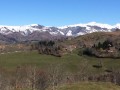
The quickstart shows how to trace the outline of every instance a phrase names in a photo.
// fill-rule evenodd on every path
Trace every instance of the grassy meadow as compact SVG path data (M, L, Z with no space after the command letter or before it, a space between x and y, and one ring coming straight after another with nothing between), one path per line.
M71 75L79 74L83 73L85 75L98 75L107 73L109 73L105 71L109 69L110 70L115 71L115 72L120 70L120 59L104 58L98 58L86 56L80 56L76 54L76 51L69 54L67 54L61 57L57 57L49 55L42 55L37 53L39 52L35 51L27 51L25 52L18 52L8 53L0 54L0 67L3 70L7 71L8 75L8 77L11 72L13 73L19 65L20 66L28 66L37 67L38 69L45 70L50 70L50 69L52 65L52 69L57 67L60 72L62 70L61 74L62 73L63 73ZM116 85L106 82L89 82L80 81L82 82L74 83L75 82L68 84L57 85L56 90L120 90L120 87ZM98 68L93 67L93 65L99 65L100 63L100 61L103 67L98 69ZM29 89L21 89L24 90L31 90ZM18 89L13 89L16 90ZM50 88L49 90L51 90Z
M57 57L49 55L42 55L37 53L39 52L33 51L31 52L18 52L12 53L0 54L0 67L2 67L8 69L8 70L16 68L18 66L26 66L24 65L37 66L39 68L44 69L48 69L50 65L54 65L56 66L58 65L64 69L64 71L73 73L82 72L90 74L93 74L104 73L106 69L114 70L116 71L120 69L120 59L103 58L99 58L84 56L80 56L75 53L67 54L62 57ZM101 64L102 62L103 67L99 69L96 68L92 66L94 65L99 65L101 61Z
M120 86L118 86L110 83L96 82L98 83L94 82L81 82L81 83L69 85L65 85L58 88L57 90L120 90Z

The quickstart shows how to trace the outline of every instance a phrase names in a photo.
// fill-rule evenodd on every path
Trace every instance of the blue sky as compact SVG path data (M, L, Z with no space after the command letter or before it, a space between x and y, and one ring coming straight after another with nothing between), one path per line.
M47 26L61 26L75 24L92 22L93 21L101 23L107 23L112 25L118 23L120 23L120 8L119 3L120 5L120 0L0 0L0 25L18 25L37 24L41 24Z

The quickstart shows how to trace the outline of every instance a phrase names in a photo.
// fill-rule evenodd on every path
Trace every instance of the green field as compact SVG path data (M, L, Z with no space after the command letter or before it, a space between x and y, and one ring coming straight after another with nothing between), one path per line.
M120 86L118 86L114 84L107 82L108 83L100 82L82 82L75 84L71 84L59 86L54 89L57 90L120 90ZM23 89L26 90L30 90L28 89ZM53 90L51 89L46 89L49 90Z
M78 84L66 85L60 87L56 90L120 90L120 86L115 85L110 83L104 83L100 82L96 83L97 82L82 82Z
M64 68L64 71L75 73L77 72L94 73L101 73L105 72L106 69L119 70L120 70L120 59L101 58L97 58L85 56L80 56L74 53L69 54L62 57L56 57L48 55L41 55L37 53L39 52L16 52L18 53L13 53L1 54L0 57L0 67L6 68L8 69L12 69L17 67L18 66L23 66L27 65L36 66L39 68L46 69L48 69L50 65L56 65L56 66L58 65L63 68ZM102 68L98 69L93 67L93 65L99 65L100 61L100 59L103 66Z
M105 71L107 70L111 70L117 72L115 71L120 71L120 59L104 58L99 58L84 56L80 56L75 53L75 52L68 54L65 55L61 57L57 57L49 55L42 55L37 53L39 52L34 51L30 52L26 51L28 52L20 52L10 53L0 54L0 70L8 71L2 75L8 77L9 77L8 82L11 76L12 77L11 75L14 75L14 71L16 71L18 66L29 66L36 67L41 70L45 71L49 70L56 70L57 67L57 72L55 72L56 76L58 71L58 74L67 75L69 75L71 79L75 77L75 75L81 75L79 74L87 75L84 77L104 74L109 73ZM81 78L77 79L75 82L69 83L65 83L66 81L65 80L64 84L60 84L56 87L57 89L55 90L120 90L120 87L116 85L106 82L107 83L99 82L88 82L80 81ZM98 68L93 67L93 65L99 65L100 61L101 61L103 67L98 69ZM23 75L22 74L21 71L19 74ZM66 78L66 76L61 78ZM74 84L77 83L79 84ZM51 72L53 71L49 71ZM82 77L83 79L83 76Z

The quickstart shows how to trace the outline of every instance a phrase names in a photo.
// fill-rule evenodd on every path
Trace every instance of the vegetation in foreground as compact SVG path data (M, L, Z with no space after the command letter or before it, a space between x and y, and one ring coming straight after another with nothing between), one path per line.
M110 83L96 82L80 82L82 83L75 84L65 85L57 88L57 90L120 90L120 86L115 85Z
M55 88L61 86L64 84L67 85L67 84L71 84L71 85L77 82L77 83L86 81L91 82L100 82L98 81L107 82L111 82L116 84L120 84L120 77L119 79L120 72L119 74L120 68L120 64L119 66L120 61L119 59L105 58L99 58L84 56L80 56L76 54L76 51L72 52L74 53L64 55L63 57L56 57L49 55L42 55L35 51L31 52L21 52L11 53L1 54L0 57L0 63L1 81L0 81L3 85L2 84L1 90L6 90L6 88L10 88L7 90L17 90L21 89L21 90L26 88L29 90L45 90L49 88L50 88L53 90L57 89ZM103 66L101 68L97 68L92 65L99 65L100 61L99 63L100 60ZM61 87L57 90L67 90L69 89L65 89L70 86L69 85L65 87ZM73 87L70 87L71 89L72 90L79 88L79 87L73 85Z

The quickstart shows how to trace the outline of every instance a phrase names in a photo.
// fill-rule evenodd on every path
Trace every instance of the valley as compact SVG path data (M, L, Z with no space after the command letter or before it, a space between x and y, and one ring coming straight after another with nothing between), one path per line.
M84 35L76 36L62 37L55 39L45 39L31 40L23 41L11 42L4 41L1 37L1 41L8 42L6 43L1 42L0 47L0 70L1 80L0 82L5 85L2 87L1 85L0 89L7 88L9 88L9 90L76 90L74 89L79 90L79 89L86 90L91 90L94 88L99 88L98 90L107 90L110 88L106 85L112 85L113 89L110 90L114 90L114 88L119 90L120 80L120 76L119 78L120 72L120 33L119 29L115 30L116 31L108 32L97 32L89 33ZM86 84L90 88L85 88ZM104 87L105 88L100 88L99 86L100 85ZM38 33L37 36L39 36Z
M0 0L0 11L0 90L120 90L120 10L119 3L120 5L120 0Z

